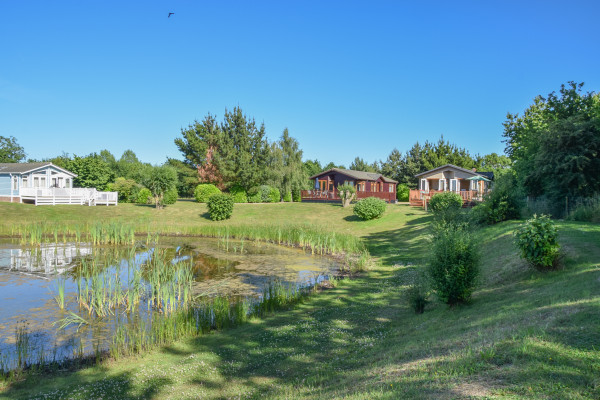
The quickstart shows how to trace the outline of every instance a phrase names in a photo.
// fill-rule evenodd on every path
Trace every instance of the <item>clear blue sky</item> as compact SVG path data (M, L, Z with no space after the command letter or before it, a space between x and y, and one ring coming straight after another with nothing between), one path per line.
M278 138L285 127L299 140L305 158L348 165L356 155L368 160L385 159L394 146L404 153L414 142L444 138L475 153L503 152L502 125L507 112L522 112L537 94L548 94L570 80L585 82L587 91L600 91L600 41L598 31L600 1L471 1L268 1L44 1L0 0L0 136L15 136L31 158L44 158L66 153L83 155L106 148L118 157L129 147L144 161L161 164L168 157L182 158L173 142L182 128L210 112L221 118L225 109L239 105L246 114L265 124L270 141Z

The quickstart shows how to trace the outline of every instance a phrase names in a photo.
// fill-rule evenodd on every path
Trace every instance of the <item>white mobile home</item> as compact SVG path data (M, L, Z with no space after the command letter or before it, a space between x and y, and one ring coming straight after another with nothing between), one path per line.
M73 181L77 175L50 162L39 162L37 163L0 163L0 201L11 202L31 202L37 205L72 204L92 205L103 204L107 205L112 204L117 205L118 192L99 192L93 188L73 188Z

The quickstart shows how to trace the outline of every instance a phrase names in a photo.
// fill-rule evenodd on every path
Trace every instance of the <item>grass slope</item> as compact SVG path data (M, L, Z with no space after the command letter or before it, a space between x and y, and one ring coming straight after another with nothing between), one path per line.
M349 210L330 205L308 204L237 205L232 223L305 219L321 224L329 220L331 229L363 236L371 252L380 262L377 267L359 279L347 280L292 309L238 328L180 342L142 357L109 362L79 371L59 373L49 376L32 376L3 389L0 398L75 398L131 399L138 398L177 399L208 398L316 398L385 399L410 398L600 398L600 226L596 224L560 223L560 241L566 252L565 270L543 273L530 269L516 255L511 234L517 223L509 222L486 228L479 233L483 257L481 280L471 305L453 308L433 302L424 315L415 315L403 300L403 292L417 270L423 267L423 256L428 248L426 233L429 219L422 211L404 206L390 206L382 220L368 222L356 221ZM184 213L196 208L186 205L166 211L161 217L149 215L155 224L167 223L167 215L181 214L182 223L206 223L197 211L184 217ZM33 208L25 210L26 218L65 218L59 211ZM112 212L85 208L99 214L79 218L106 218ZM135 207L119 205L118 211L130 209L140 213Z

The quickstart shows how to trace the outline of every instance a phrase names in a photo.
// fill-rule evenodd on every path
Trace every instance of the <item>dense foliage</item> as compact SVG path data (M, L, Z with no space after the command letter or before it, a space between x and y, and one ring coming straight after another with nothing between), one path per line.
M467 229L452 227L436 230L431 245L431 257L429 261L428 271L433 288L441 300L450 305L469 301L473 292L479 272L479 254L476 243Z
M398 184L397 187L397 191L396 196L397 194L397 200L400 202L407 202L409 201L410 193L410 189L408 185L406 184Z
M369 197L359 200L354 206L353 211L355 215L364 220L370 220L374 219L379 218L383 215L386 209L386 205L385 201L374 197Z
M168 190L164 193L163 200L163 204L168 205L170 205L175 204L178 198L178 192L176 187L172 187L172 188Z
M138 204L149 204L152 197L152 194L150 190L146 188L141 188L137 195L136 202Z
M232 197L227 194L223 193L214 194L209 198L207 203L208 209L209 214L211 219L215 221L229 219L233 213L234 203Z
M115 177L114 171L110 167L108 163L99 155L95 153L90 154L90 155L82 157L74 155L73 158L64 160L63 165L57 164L78 175L73 180L73 187L95 188L102 191L108 189L108 184L114 181Z
M485 196L483 202L473 207L472 214L474 221L485 224L494 224L503 221L513 219L519 219L521 216L521 210L524 206L522 191L520 191L514 175L509 173L500 176L496 181L493 190Z
M463 205L463 201L461 196L457 193L447 191L449 192L438 193L433 195L429 202L429 206L431 211L435 213L444 212L450 212L453 210L459 210Z
M255 187L251 188L248 192L248 201L252 203L270 203L279 202L281 199L281 195L278 189L268 185L262 185Z
M17 143L16 138L11 136L9 137L0 136L0 163L16 163L20 162L25 159L25 155L24 148Z
M245 189L242 187L238 185L234 185L229 189L229 193L234 201L234 203L247 203L248 201L248 197Z
M174 168L166 165L162 166L152 167L148 175L143 180L144 185L150 190L154 199L155 207L158 209L162 208L164 204L164 196L169 190L176 189L177 174Z
M213 184L198 184L194 192L194 196L197 202L202 203L206 203L212 195L221 193L221 190Z
M565 196L579 196L590 197L600 192L600 95L592 92L582 93L583 84L570 82L566 85L562 85L559 94L552 92L546 97L539 96L535 98L533 104L527 108L522 116L509 113L504 124L504 134L506 145L506 152L513 161L518 184L525 189L525 194L535 197L544 196L557 207L551 211L559 217L565 208L558 205L564 204Z
M542 215L539 216L535 215L521 225L515 232L515 242L521 253L521 257L527 261L536 268L542 270L552 269L557 267L559 255L560 247L558 243L558 230L548 216Z
M120 202L133 203L137 202L137 196L142 187L142 186L137 183L134 180L121 177L116 179L114 183L108 185L107 189L110 191L114 191L118 192L119 200Z

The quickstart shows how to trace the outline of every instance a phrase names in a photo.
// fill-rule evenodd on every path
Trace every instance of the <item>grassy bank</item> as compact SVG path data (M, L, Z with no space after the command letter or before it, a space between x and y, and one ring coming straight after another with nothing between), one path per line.
M356 221L348 210L332 205L306 204L245 205L237 208L232 225L248 222L274 223L282 219L329 227L332 231L360 236L379 265L359 279L347 280L292 309L263 320L254 320L243 326L176 343L148 354L77 371L57 373L49 377L33 376L3 389L0 398L126 398L318 398L385 399L410 398L554 398L591 399L600 397L600 225L559 222L561 243L566 253L565 269L548 273L533 271L517 257L511 234L517 223L509 222L486 228L478 234L483 256L481 280L470 305L452 308L433 301L423 315L415 315L403 299L404 292L423 262L428 246L426 234L429 217L419 210L403 206L390 206L383 219L369 222ZM181 216L185 221L172 221L179 227L210 224L200 212ZM35 218L34 213L57 213L54 220L61 221L60 211L38 208L24 218ZM191 213L192 208L186 204L162 215ZM154 225L168 225L161 217L149 215Z

